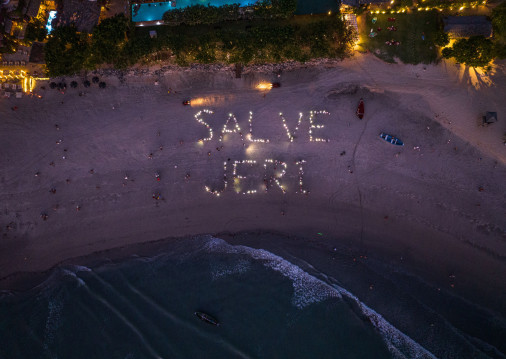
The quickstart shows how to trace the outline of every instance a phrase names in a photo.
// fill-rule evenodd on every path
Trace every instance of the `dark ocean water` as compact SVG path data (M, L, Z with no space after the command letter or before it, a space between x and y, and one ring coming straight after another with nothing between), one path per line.
M108 262L95 265L91 268L82 266L60 266L39 286L21 294L4 292L0 298L0 358L94 358L98 359L127 358L401 358L435 358L432 354L359 300L356 296L321 273L315 275L294 264L265 250L232 245L213 236L174 241L164 252L151 257L136 257L116 263ZM209 313L220 321L219 328L201 321L193 314L197 310Z

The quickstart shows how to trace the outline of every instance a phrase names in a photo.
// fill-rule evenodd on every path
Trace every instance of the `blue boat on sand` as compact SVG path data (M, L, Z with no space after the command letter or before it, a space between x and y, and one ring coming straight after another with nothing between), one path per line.
M400 146L403 146L404 144L401 140L391 135L383 133L382 134L381 132L380 137L386 141L391 143L392 144Z

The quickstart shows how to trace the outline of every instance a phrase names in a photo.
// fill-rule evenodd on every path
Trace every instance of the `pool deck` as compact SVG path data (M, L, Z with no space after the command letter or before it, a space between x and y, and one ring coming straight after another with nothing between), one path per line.
M133 22L136 24L134 25L138 27L149 26L153 26L164 25L166 24L162 21L164 20L159 20L155 21L149 21Z

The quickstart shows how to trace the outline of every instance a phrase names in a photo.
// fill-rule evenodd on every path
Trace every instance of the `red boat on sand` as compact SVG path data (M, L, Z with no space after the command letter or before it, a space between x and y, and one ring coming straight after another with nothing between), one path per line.
M364 115L364 102L362 98L361 98L358 105L357 109L356 114L359 119L363 119Z

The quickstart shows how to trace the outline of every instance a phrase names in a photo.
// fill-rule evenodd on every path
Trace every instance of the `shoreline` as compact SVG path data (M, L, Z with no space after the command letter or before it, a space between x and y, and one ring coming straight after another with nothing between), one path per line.
M255 232L216 234L211 237L219 238L232 245L243 245L255 249L262 249L282 258L328 284L335 284L371 308L385 320L424 348L437 355L439 349L461 354L463 358L477 356L480 350L491 350L480 342L469 343L467 337L485 339L488 345L493 345L500 351L505 350L498 334L493 334L494 330L500 330L505 314L490 310L490 303L485 303L482 296L476 303L470 294L452 288L447 284L454 283L460 285L460 281L446 277L438 282L427 281L421 273L412 272L409 261L398 261L394 264L395 259L381 256L372 251L366 256L363 249L355 248L350 238L349 245L338 239L331 239L324 241L315 237L286 236L280 233ZM62 267L64 272L74 272L87 269L79 269L78 266L84 266L96 271L98 276L105 269L114 267L142 258L152 259L170 252L174 246L178 247L184 241L193 239L183 238L169 238L147 243L140 243L95 253L83 257L65 260L44 273L15 275L6 279L11 279L10 291L16 294L35 293L39 290L57 285L52 275L57 267ZM440 340L434 342L426 338L436 333ZM463 331L467 339L462 339L459 333L455 334L454 329ZM437 315L427 313L427 304L433 310L437 310ZM5 278L0 281L2 287L6 282ZM494 317L494 325L489 321ZM202 236L191 236L197 238Z
M393 263L409 261L414 271L443 284L456 272L461 279L454 290L490 297L491 307L504 314L506 300L501 292L506 276L506 247L502 201L505 190L506 148L498 141L505 122L486 128L477 127L474 118L487 109L506 114L506 106L501 99L506 81L503 63L487 76L493 83L487 87L484 76L477 82L449 63L413 66L385 64L369 55L359 55L325 68L325 64L306 69L284 70L281 74L282 87L264 94L253 88L256 83L276 79L272 71L246 71L241 79L235 79L232 72L184 71L142 76L126 76L126 81L107 76L107 89L89 88L85 96L77 96L82 89L68 89L65 95L47 88L42 99L12 99L0 107L0 115L9 119L0 125L0 138L4 155L0 159L1 242L0 287L5 287L13 273L36 272L74 258L133 245L207 233L275 232L310 238L321 231L330 249L333 243L353 247ZM287 164L286 184L288 192L285 196L273 185L272 191L249 196L233 193L234 183L219 199L204 191L204 186L222 187L223 163L227 158L258 161L276 157ZM254 111L253 133L256 138L271 138L270 144L248 143L247 148L236 133L224 139L225 149L220 152L217 139L228 113L234 112L243 131L248 133L248 111ZM326 128L315 132L330 139L327 144L308 141L308 113L312 110L327 110L331 116L317 118ZM209 133L194 118L196 112L211 107L217 115L208 119L216 135L212 143L201 145L197 141ZM299 111L305 111L299 137L291 144L276 113L285 112L288 125L293 131ZM296 193L299 176L294 162L302 158L307 161L304 170L304 185L312 191L308 197ZM381 131L394 132L407 144L399 149L377 138ZM362 96L366 102L366 117L361 122L353 115L357 100ZM245 188L262 182L262 175L246 168ZM203 104L187 108L180 103L186 98L203 98ZM165 201L153 201L151 193L160 192ZM152 174L160 171L162 180L158 184ZM40 219L41 211L50 214L47 222ZM15 100L20 110L10 110ZM56 193L48 193L54 186Z

